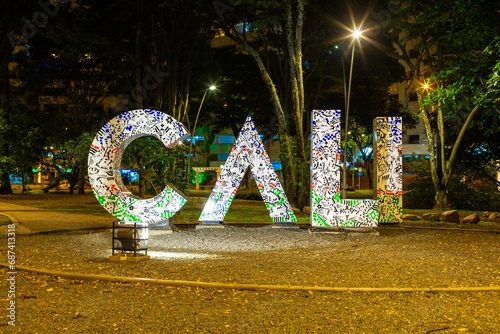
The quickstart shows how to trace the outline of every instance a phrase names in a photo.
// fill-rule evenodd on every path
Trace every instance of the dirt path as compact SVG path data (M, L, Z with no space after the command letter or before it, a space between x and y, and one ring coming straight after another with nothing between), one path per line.
M380 235L368 234L309 234L307 230L282 230L265 227L252 228L228 227L224 229L205 230L185 229L172 234L152 236L149 244L151 259L137 263L109 262L111 236L109 231L80 231L26 235L16 237L16 265L74 273L237 284L261 284L342 287L400 288L441 287L484 287L500 285L500 236L493 233L394 229L381 231ZM16 327L8 326L6 316L0 322L0 332L33 333L334 333L499 333L500 292L365 292L263 291L232 289L179 287L69 279L19 271L16 277ZM0 279L0 291L7 295L8 281ZM7 278L7 268L0 268L0 274ZM0 252L6 254L6 243L1 243Z
M26 234L61 231L84 229L102 228L111 227L113 221L117 219L109 216L99 216L80 214L74 214L62 212L58 212L21 205L0 201L0 212L10 218L17 226L17 234ZM5 235L6 225L0 228L0 235Z

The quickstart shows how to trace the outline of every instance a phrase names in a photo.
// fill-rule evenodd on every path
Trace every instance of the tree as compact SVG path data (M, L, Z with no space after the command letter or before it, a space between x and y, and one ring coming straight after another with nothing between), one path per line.
M32 34L36 33L35 28L31 22L26 19L25 15L32 15L35 2L26 0L20 0L18 1L2 1L0 4L0 108L5 113L3 114L4 130L8 128L11 122L10 117L10 83L9 64L16 48L27 40ZM12 190L9 177L11 165L9 163L11 159L10 141L6 137L1 148L2 152L0 159L2 167L0 193L12 193Z
M97 17L93 16L95 9L91 6L78 6L74 8L69 6L60 6L58 15L52 19L51 24L41 27L38 34L31 42L25 80L28 90L39 95L39 102L53 107L42 112L52 114L51 145L60 148L65 171L70 169L72 173L62 173L59 177L67 177L70 182L70 194L78 181L80 195L84 192L87 159L80 155L87 151L80 144L90 132L96 132L109 114L109 110L105 110L104 100L114 94L120 61L108 38L99 32Z
M41 29L39 34L32 42L30 49L30 56L32 67L30 80L38 85L38 93L45 98L41 103L56 105L59 119L67 132L67 139L73 139L87 132L98 130L100 121L106 117L103 100L113 95L120 60L118 55L112 47L109 39L95 28L98 24L93 16L95 9L90 6L79 6L75 8L65 6L60 8L58 16L53 19L51 24ZM39 78L35 83L34 76Z
M231 12L226 12L222 20L218 20L216 24L226 35L252 57L269 92L277 123L278 133L280 141L280 157L286 178L284 187L288 197L294 200L297 207L303 208L309 201L308 195L309 183L307 176L307 162L305 146L303 121L305 109L305 101L303 71L302 37L305 11L303 0L272 1L252 0L238 6ZM284 64L286 68L274 68L284 70L282 90L278 90L276 82L276 76L272 77L271 58L278 57L278 66ZM290 125L293 125L293 133L291 130ZM291 137L294 133L293 142Z
M498 3L484 0L472 3L461 1L403 1L401 14L394 18L389 25L389 31L399 51L399 58L407 68L412 90L417 91L419 111L415 116L424 122L430 156L431 174L436 193L436 201L435 208L443 209L448 207L447 198L447 185L453 173L453 167L467 130L476 119L498 111L498 82L499 52L498 33L499 29L498 12L500 8Z
M14 168L21 174L22 180L22 192L26 192L26 178L28 175L32 175L32 170L34 166L38 166L42 158L42 154L46 141L46 137L41 128L39 127L27 127L25 122L24 124L16 122L13 129L11 138L15 138L15 145L12 145L12 155Z
M70 182L69 193L73 194L76 185L78 184L78 194L85 194L85 186L86 182L85 177L87 175L88 165L88 156L91 144L95 134L84 133L74 140L70 140L63 144L62 153L63 164L58 165L64 170L63 172Z
M211 2L195 0L182 1L178 0L115 0L111 2L95 2L109 19L102 24L106 35L110 36L114 43L113 47L122 55L124 80L126 84L122 87L127 92L123 96L129 103L119 110L138 108L152 108L163 111L182 122L190 123L188 115L190 99L197 94L192 94L193 85L200 84L192 78L205 79L203 73L210 67L205 63L210 62L210 43L214 35L209 14L207 14L212 6Z
M216 51L216 58L221 68L220 79L218 80L217 89L210 98L205 100L205 108L210 111L204 115L200 115L200 123L210 127L213 133L220 133L225 129L230 128L234 136L237 137L246 118L250 114L257 127L262 129L265 140L274 137L275 134L269 125L272 121L273 115L267 111L273 109L269 99L263 98L269 95L267 88L262 85L262 80L259 73L255 72L255 66L251 59L246 55L225 49L220 49Z
M122 165L126 168L134 170L139 174L139 197L144 198L146 195L146 188L152 189L155 195L159 194L164 187L168 184L172 184L182 191L186 190L188 186L188 180L183 176L187 146L178 146L169 150L157 138L141 137L130 143L123 156L122 161Z
M0 109L0 141L1 147L4 151L0 159L0 171L2 174L2 186L5 188L0 192L5 193L12 193L10 181L10 173L15 167L15 162L13 158L10 153L11 149L9 140L11 132L10 130L10 126L7 122L4 111Z
M158 10L153 12L153 16L159 27L152 32L153 46L152 55L156 64L161 64L169 75L168 79L160 83L155 95L155 107L160 110L166 109L170 115L182 122L186 121L191 93L192 80L202 66L210 52L210 43L214 36L214 32L211 23L211 18L208 14L211 3L197 0L172 0L163 2L158 6Z
M367 170L370 188L373 186L369 162L372 156L367 146L371 147L373 132L373 121L374 117L393 116L402 116L406 127L414 125L413 117L404 113L400 104L390 97L390 88L393 83L403 81L405 74L404 66L387 53L394 52L391 40L380 34L372 34L367 24L362 24L374 18L366 16L367 8L363 8L360 3L315 0L310 2L305 28L306 41L304 46L306 102L307 110L318 109L338 109L346 111L347 84L351 86L348 128L350 134L348 140L354 143L361 155ZM356 52L352 60L352 50L353 41L350 29L354 29L353 22L357 22L363 33L356 43ZM352 83L349 83L348 71L353 60ZM341 120L345 126L345 113ZM349 153L350 147L348 142L347 147Z

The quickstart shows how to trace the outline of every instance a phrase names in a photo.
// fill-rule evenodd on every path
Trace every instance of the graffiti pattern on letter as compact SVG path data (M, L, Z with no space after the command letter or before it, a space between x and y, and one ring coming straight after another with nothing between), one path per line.
M377 198L379 205L379 223L402 223L402 119L399 117L379 117L374 120L374 147L376 147L375 161L377 192Z
M340 161L340 137L341 133L340 122L340 110L314 110L312 114L311 143L311 226L316 227L362 227L377 226L378 214L376 200L341 200L340 177L341 166Z
M156 197L149 199L134 198L124 185L120 174L122 154L128 145L135 139L146 136L153 136L158 138L168 147L172 147L188 136L188 132L182 124L173 118L159 111L139 109L120 114L104 125L96 135L91 146L88 161L88 171L90 183L93 191L98 200L105 209L119 220L148 223L156 223L171 217L186 203L186 198L169 185Z
M229 207L235 195L246 170L249 167L273 222L277 223L282 222L296 222L297 220L288 201L282 186L276 174L263 144L252 120L250 116L248 116L234 145L199 219L201 221L223 221Z

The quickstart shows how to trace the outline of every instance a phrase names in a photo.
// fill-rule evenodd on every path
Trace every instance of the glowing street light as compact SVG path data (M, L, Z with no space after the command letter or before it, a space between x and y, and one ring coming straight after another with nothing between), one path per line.
M422 92L423 95L423 92L428 93L433 89L432 84L428 78L424 78L423 82L418 81L419 88Z
M212 91L216 89L216 85L212 85L207 89L206 89L202 98L197 114L194 125L192 131L190 141L187 169L187 177L190 182L190 166L192 150L192 146L194 142L195 138L197 124L199 116L201 110L206 96L209 91Z
M199 115L204 102L206 96L209 90L212 91L216 89L216 87L215 85L211 85L205 92L204 94L198 110L196 119L195 121L193 130L191 138L191 144L193 143L195 134L196 132L196 128Z
M351 87L353 66L356 40L360 38L362 34L360 29L354 29L352 36L354 40L352 44L352 51L350 71L349 78L349 85L346 106L345 128L344 151L344 159L343 178L342 195L342 199L346 199L347 189L347 147L348 125L349 111L350 101Z

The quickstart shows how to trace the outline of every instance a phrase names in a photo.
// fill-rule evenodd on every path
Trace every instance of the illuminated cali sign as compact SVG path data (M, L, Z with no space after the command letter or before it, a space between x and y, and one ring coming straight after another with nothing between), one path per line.
M388 215L388 220L399 219L401 190L397 183L402 178L392 174L401 172L401 120L396 118L380 118L376 126L377 144L377 168L382 167L376 177L386 181L379 193L378 201L368 200L340 200L340 111L332 110L315 110L312 117L311 154L311 225L328 227L345 226L361 227L368 226L376 226L379 220L379 209ZM101 205L110 213L121 221L131 222L156 223L171 217L182 208L187 199L172 187L168 186L158 195L150 199L142 199L134 197L123 184L120 172L122 155L129 143L138 137L153 136L161 140L165 146L172 147L189 136L185 126L170 116L158 111L139 109L120 114L104 125L94 138L89 152L89 178L93 191ZM278 223L296 223L296 218L252 120L249 116L245 122L199 219L203 223L223 221L247 168L250 169L273 222Z

